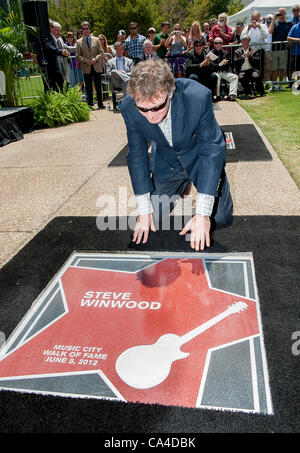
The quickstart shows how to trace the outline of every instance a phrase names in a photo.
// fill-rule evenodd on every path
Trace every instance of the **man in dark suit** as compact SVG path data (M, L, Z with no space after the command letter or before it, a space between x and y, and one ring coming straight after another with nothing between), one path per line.
M206 51L204 49L205 44L203 39L199 39L194 41L194 49L186 53L186 77L191 78L201 83L212 91L212 96L215 95L218 78L216 74L213 72L209 56L208 56Z
M152 42L148 39L146 39L143 44L143 53L137 56L136 60L136 64L141 61L144 61L148 59L154 58L158 58L153 52L153 46Z
M46 80L44 80L44 85L45 91L49 91L51 89L56 90L62 90L64 81L63 76L60 69L58 61L58 57L67 57L70 55L66 49L58 48L56 39L53 33L54 31L54 22L51 20L49 20L50 34L43 40L42 45L42 51L37 56L39 65L45 70Z
M138 64L133 68L127 88L128 95L122 103L121 110L127 127L128 145L127 162L139 213L132 240L137 243L147 242L150 229L155 232L157 223L170 213L175 198L183 195L192 182L197 190L196 213L187 223L179 234L184 235L191 230L191 248L198 250L210 245L211 217L218 224L226 225L230 222L232 215L232 201L228 182L224 171L226 150L224 136L214 116L210 90L195 81L188 79L179 79L175 80L167 63L160 59L151 59ZM147 141L152 140L152 169L149 163ZM170 204L166 206L166 197Z
M254 96L253 90L250 94L249 81L251 80L256 86L257 90L261 96L265 96L264 90L264 86L259 72L260 66L260 56L259 51L254 48L250 47L250 35L243 35L241 42L243 46L234 51L234 64L240 81L243 87L244 93L246 95Z

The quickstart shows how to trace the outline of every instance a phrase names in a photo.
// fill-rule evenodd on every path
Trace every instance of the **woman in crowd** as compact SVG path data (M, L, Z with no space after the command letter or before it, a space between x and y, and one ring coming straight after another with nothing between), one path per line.
M183 77L183 70L185 63L185 59L184 52L187 48L186 38L182 35L181 28L180 24L176 24L171 34L165 43L166 48L170 49L169 55L167 55L168 59L168 62L171 67L173 72L176 77Z
M69 64L69 70L70 86L72 87L76 86L79 82L79 79L77 73L77 64L75 55L76 51L76 41L73 32L69 31L66 35L66 43L69 49L69 51L70 56L68 60ZM72 50L69 48L75 48Z
M99 40L101 44L105 54L109 54L113 57L115 54L115 53L111 46L108 45L107 39L104 34L100 34L98 37Z
M150 27L148 30L148 38L153 44L154 37L156 33L156 29L154 27Z
M85 93L84 81L82 72L81 67L81 62L77 60L76 59L77 72L78 82L81 89L81 91ZM81 38L83 35L83 33L81 29L79 29L76 34L76 36L77 40ZM76 41L75 44L76 46Z
M200 23L198 21L194 21L191 26L190 32L189 36L187 40L187 47L188 45L187 51L192 50L194 49L194 45L195 41L203 40L204 38L204 46L206 46L206 41L201 31Z

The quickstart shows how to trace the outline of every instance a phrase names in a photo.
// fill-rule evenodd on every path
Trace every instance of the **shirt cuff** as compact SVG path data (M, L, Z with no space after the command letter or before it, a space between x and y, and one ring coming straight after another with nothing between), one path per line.
M148 192L148 193L136 196L136 201L139 215L143 215L148 214L153 212L153 209L150 196L150 192Z
M198 214L202 216L210 216L212 213L215 197L211 195L201 193L197 193L196 204L196 214Z

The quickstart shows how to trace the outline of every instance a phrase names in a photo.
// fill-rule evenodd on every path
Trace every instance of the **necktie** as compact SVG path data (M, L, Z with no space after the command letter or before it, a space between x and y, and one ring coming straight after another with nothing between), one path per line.
M87 45L90 51L90 46L89 37L86 38Z
M57 46L60 50L62 47L62 45L59 38L57 41Z
M118 58L117 61L117 67L118 65L117 69L121 71L124 70L125 70L124 65L123 56L122 58Z

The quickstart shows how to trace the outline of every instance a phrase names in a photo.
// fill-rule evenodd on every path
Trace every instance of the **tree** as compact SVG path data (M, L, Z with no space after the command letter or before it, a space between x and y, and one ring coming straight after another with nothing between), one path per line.
M65 33L70 30L76 31L80 26L81 22L86 21L90 23L92 27L94 26L95 16L95 10L96 2L93 0L60 0L58 7L54 1L55 0L48 0L48 10L49 18L55 21L59 22L62 27L63 33ZM97 3L101 5L102 2L98 0Z
M157 15L157 8L155 4L156 2L152 0L102 0L100 6L99 4L95 5L96 18L95 23L95 29L104 34L110 42L115 42L118 30L124 29L128 35L129 32L129 23L133 21L137 22L139 26L139 32L144 35L147 33L148 29L154 22Z
M193 0L161 0L158 5L160 13L160 17L168 21L173 25L177 23L182 25L188 15L189 15L191 7L193 6L194 2ZM161 23L159 23L159 29L161 24ZM162 21L160 18L160 22L163 22Z
M49 0L48 5L49 17L61 24L63 33L69 30L77 30L83 21L88 21L92 28L93 33L97 35L102 32L110 42L115 42L118 30L125 29L128 34L130 29L128 26L131 21L135 21L139 23L141 33L146 33L150 25L153 25L158 14L156 2L153 0L97 0L96 2L93 0L61 0L58 8L53 0Z
M0 68L4 72L6 80L6 88L5 105L10 106L16 106L18 102L15 91L15 83L18 71L23 68L25 65L23 54L26 50L26 32L30 31L32 33L37 31L32 27L26 26L23 22L20 12L20 8L17 0L10 0L10 11L0 8Z
M198 20L202 24L207 21L214 17L217 18L219 14L224 12L231 15L239 11L244 7L241 0L195 0L191 9L188 17L186 21L190 21L191 24L194 20Z

